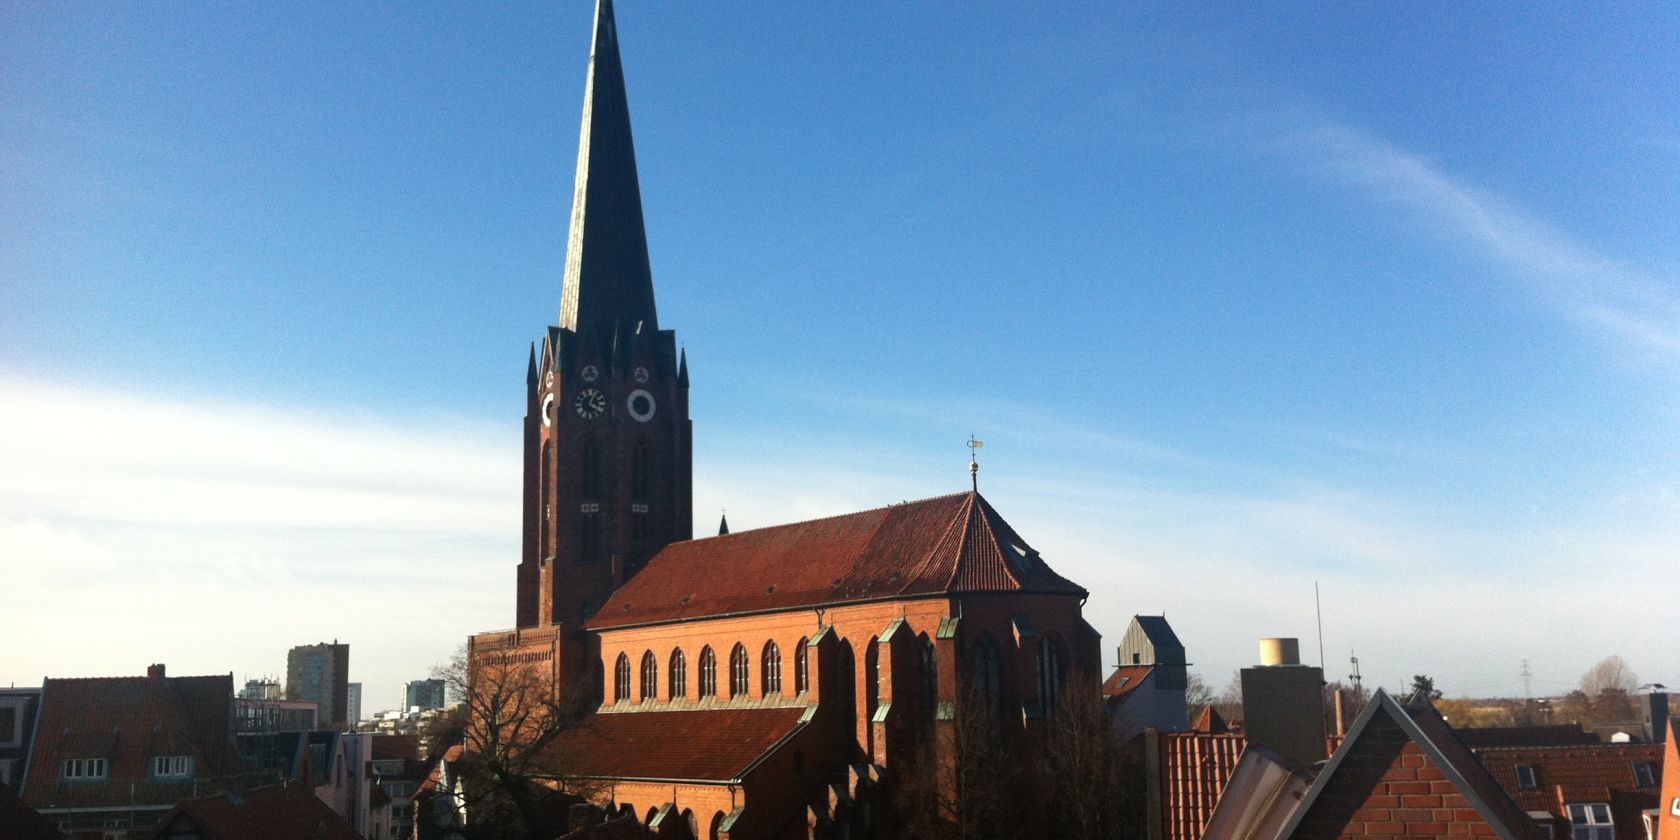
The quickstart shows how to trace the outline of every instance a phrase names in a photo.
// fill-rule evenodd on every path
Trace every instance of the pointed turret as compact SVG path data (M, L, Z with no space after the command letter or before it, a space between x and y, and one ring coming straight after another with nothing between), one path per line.
M527 384L532 385L536 383L538 379L538 368L537 364L535 343L531 342L527 376Z
M718 531L718 535L721 536L728 535L730 531L728 526L726 512L720 518L720 522Z
M590 65L587 78L559 326L579 333L590 327L609 335L616 328L628 333L657 331L656 311L627 100L611 0L598 0Z

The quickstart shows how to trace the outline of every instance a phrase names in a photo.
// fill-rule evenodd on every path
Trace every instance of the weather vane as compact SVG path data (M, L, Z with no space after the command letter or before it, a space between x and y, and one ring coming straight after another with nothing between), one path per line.
M983 442L977 439L971 434L966 444L971 451L971 461L970 465L971 485L974 492L977 492L977 475L979 467L977 461L977 451L984 446Z

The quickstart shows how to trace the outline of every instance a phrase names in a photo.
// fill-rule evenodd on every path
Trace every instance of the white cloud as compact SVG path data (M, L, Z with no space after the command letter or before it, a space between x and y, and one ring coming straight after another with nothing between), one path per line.
M1667 357L1680 353L1680 285L1675 278L1655 275L1582 243L1539 216L1455 178L1422 157L1360 132L1340 125L1321 125L1286 131L1275 141L1290 153L1307 156L1343 182L1379 200L1407 206L1422 219L1465 244L1507 265L1527 280L1552 305L1608 335L1630 350Z

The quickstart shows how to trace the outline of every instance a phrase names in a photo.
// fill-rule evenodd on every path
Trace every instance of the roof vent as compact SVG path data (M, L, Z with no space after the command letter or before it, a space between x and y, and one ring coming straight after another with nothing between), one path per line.
M1300 665L1298 638L1264 638L1259 641L1260 659L1258 663L1262 666Z

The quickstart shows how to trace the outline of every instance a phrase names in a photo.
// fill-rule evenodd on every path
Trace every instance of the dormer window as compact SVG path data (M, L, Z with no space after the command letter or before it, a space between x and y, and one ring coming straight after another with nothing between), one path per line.
M193 766L193 757L188 755L177 755L173 756L154 756L152 763L152 777L157 778L188 778L192 776Z
M1640 788L1650 788L1655 786L1655 778L1652 764L1648 762L1642 762L1633 764L1633 768L1636 784Z
M1573 840L1615 840L1615 829L1607 803L1586 803L1582 804L1568 804L1567 808L1573 828Z
M64 760L62 766L62 778L69 780L104 780L107 776L107 760L103 758L74 758Z
M1538 789L1537 769L1535 765L1517 765L1516 770L1518 785L1520 790L1534 790Z

